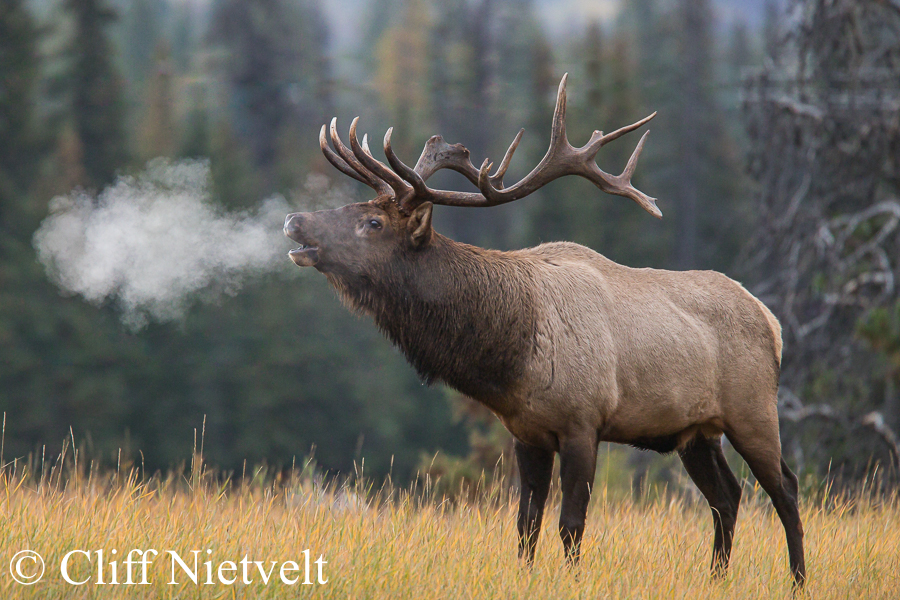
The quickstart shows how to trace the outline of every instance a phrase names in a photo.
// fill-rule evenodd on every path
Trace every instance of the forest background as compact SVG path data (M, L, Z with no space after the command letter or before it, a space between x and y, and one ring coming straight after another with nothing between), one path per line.
M114 300L97 305L59 291L36 258L33 240L53 198L77 188L97 192L124 175L139 173L152 158L208 160L212 199L229 211L249 210L276 194L295 206L334 206L367 198L366 190L331 169L317 147L318 129L334 115L346 126L356 114L375 140L394 125L394 149L409 163L436 133L470 148L474 162L501 155L520 126L527 130L510 175L523 176L544 155L558 79L569 71L569 133L578 145L595 129L612 130L658 110L634 185L657 198L665 217L657 222L627 200L602 195L587 181L562 179L519 203L483 210L436 208L435 227L458 240L504 250L555 240L573 240L631 267L720 270L739 280L768 304L784 324L785 354L780 401L786 456L808 482L855 481L880 469L882 486L896 485L900 418L900 310L897 291L900 208L900 4L892 0L542 2L518 0L4 0L0 9L0 408L4 413L3 460L58 454L63 440L72 440L100 464L130 463L163 471L190 457L200 428L206 462L228 471L262 463L285 467L312 459L321 471L384 477L406 482L426 473L456 483L509 463L509 436L486 411L444 387L427 387L370 322L347 313L322 277L302 277L285 257L283 270L260 275L218 302L193 302L183 319L129 328ZM687 486L676 461L636 451L607 447L600 468L624 489L648 482ZM627 139L602 151L600 167L618 173L632 149ZM463 178L441 174L439 186L466 189Z

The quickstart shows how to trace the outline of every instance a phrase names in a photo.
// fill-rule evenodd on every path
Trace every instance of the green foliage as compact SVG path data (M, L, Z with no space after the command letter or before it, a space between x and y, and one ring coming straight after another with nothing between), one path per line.
M283 465L313 448L323 468L351 472L354 460L366 459L367 472L379 477L392 469L397 480L408 479L422 451L463 450L461 427L450 425L449 411L438 390L423 388L403 360L370 324L345 312L323 280L301 277L299 281L276 277L254 282L253 289L218 305L197 307L181 325L153 325L137 335L126 332L110 308L97 309L78 299L60 297L43 275L28 247L6 245L0 278L0 378L4 389L0 409L7 413L6 456L40 453L42 443L55 452L71 426L79 438L87 436L96 455L113 461L120 447L127 458L144 461L150 470L177 463L190 449L191 432L206 418L206 454L210 463L238 471L243 462L274 461Z
M208 144L215 197L227 207L247 209L258 201L261 187L259 172L253 169L250 153L233 132L228 122L220 121L214 131ZM201 113L194 117L199 120L205 118ZM201 139L198 134L197 146L201 148Z
M73 33L66 50L68 66L64 81L64 87L68 103L68 114L83 150L83 161L87 186L98 187L110 183L119 169L126 164L128 155L123 125L125 107L122 94L122 82L115 68L114 53L108 30L117 19L117 13L102 0L64 0L63 6L72 19Z
M328 68L324 53L324 26L316 4L273 0L249 3L241 0L219 0L213 10L210 37L215 45L224 49L227 59L223 62L224 76L230 92L229 115L239 136L248 143L255 167L261 174L267 192L275 187L275 168L279 159L279 138L288 131L293 135L311 134L318 128L315 124L324 117L324 109L330 102L327 88Z
M188 158L199 158L211 156L211 138L210 116L208 111L207 92L206 88L201 85L195 85L190 88L189 108L185 120L179 155Z
M164 0L132 0L123 15L123 21L121 29L125 37L123 45L125 64L129 79L133 82L138 92L151 72L156 61L155 56L159 42L161 25L163 14L167 4Z
M8 0L0 4L0 141L0 219L0 233L10 231L19 208L19 194L29 185L37 164L37 142L34 126L35 116L34 112L35 88L38 74L37 27L25 6L24 0Z
M23 456L29 452L40 452L40 445L47 443L53 448L66 437L70 426L89 432L100 448L111 451L122 444L128 423L123 419L130 406L122 400L130 397L141 387L131 374L140 372L143 357L142 341L124 334L115 316L108 311L101 311L74 298L62 298L46 278L30 247L18 240L3 239L0 266L0 378L3 390L0 407L8 416L6 444L7 456Z
M173 89L173 66L168 49L164 44L157 48L155 62L156 68L147 88L145 113L141 125L138 138L139 153L145 161L157 157L169 157L174 155L177 143L176 122Z
M78 185L101 187L138 158L166 154L210 159L215 201L230 210L249 209L274 191L318 207L323 200L303 185L310 173L341 179L318 154L317 128L336 113L345 127L359 113L376 151L382 132L393 124L395 149L410 164L430 134L467 145L476 165L487 156L496 161L522 125L527 131L507 177L507 184L525 175L544 155L559 76L570 71L569 132L573 144L582 144L594 129L612 130L659 110L633 183L658 198L666 219L657 222L626 199L605 196L588 182L572 178L556 182L525 201L487 210L436 209L436 229L459 239L491 247L518 247L561 238L579 242L628 265L729 267L742 237L738 231L746 190L738 165L739 141L725 122L713 17L686 25L685 10L708 15L709 2L640 0L625 4L616 22L588 23L575 35L551 38L530 0L368 0L358 49L336 48L317 0L216 0L211 7L160 0L125 2L120 22L105 0L63 0L64 18L51 35L68 39L63 53L39 65L38 30L20 0L6 0L0 9L0 217L5 230L0 245L0 410L7 411L6 456L22 456L67 437L70 427L106 458L142 456L150 470L176 464L189 450L193 431L206 419L206 459L226 469L241 469L244 460L285 465L312 449L323 470L350 472L364 459L367 474L407 479L418 470L452 485L513 468L509 435L497 420L441 388L426 388L370 321L350 315L316 273L298 275L287 260L283 274L261 278L216 304L196 304L184 322L130 333L119 324L114 306L93 306L58 294L39 267L28 242L51 197ZM674 482L672 458L642 463L633 451L613 448L601 455L597 478L615 496L632 494L635 469L651 489ZM677 249L687 224L677 221L684 205L683 154L692 127L697 211L695 262L678 262ZM622 169L640 134L634 134L602 150L598 164L612 174ZM736 29L728 60L735 71L752 63L753 31ZM429 182L438 187L472 189L459 175L442 173ZM34 98L41 67L51 84L50 93ZM821 378L818 393L834 393L836 375ZM62 117L41 133L32 126L56 112ZM36 143L40 133L57 141L55 149ZM8 217L17 206L29 206L27 218ZM155 60L154 51L171 47L171 59ZM694 42L698 64L686 60Z
M446 451L436 454L421 453L418 468L419 475L429 482L433 482L439 492L454 497L463 494L471 495L493 484L508 485L515 479L513 438L491 411L482 405L454 391L448 390L447 401L452 408L454 422L463 425L468 432L468 454L464 456L450 454Z
M857 335L865 341L876 351L885 356L889 363L892 374L896 379L900 374L900 300L892 306L886 307L878 307L871 310L858 321L856 329Z

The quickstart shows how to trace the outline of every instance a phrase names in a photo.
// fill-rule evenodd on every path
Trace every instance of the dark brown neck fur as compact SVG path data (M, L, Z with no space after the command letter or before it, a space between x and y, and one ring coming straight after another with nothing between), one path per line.
M506 253L483 249L456 242L435 233L432 243L422 251L403 250L380 272L368 277L346 277L328 273L328 279L350 307L371 315L381 330L399 347L426 382L442 381L463 393L489 405L494 405L522 375L528 358L532 352L536 318L532 276L524 263Z

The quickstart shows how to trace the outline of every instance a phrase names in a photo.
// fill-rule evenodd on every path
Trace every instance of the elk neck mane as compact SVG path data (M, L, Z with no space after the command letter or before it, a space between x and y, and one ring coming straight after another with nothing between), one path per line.
M358 276L326 274L344 303L352 309L372 316L377 325L403 352L422 378L430 384L438 380L490 406L507 392L512 384L521 377L533 350L537 316L534 277L528 263L512 253L484 249L454 241L434 232L431 244L419 251L401 250L375 273Z

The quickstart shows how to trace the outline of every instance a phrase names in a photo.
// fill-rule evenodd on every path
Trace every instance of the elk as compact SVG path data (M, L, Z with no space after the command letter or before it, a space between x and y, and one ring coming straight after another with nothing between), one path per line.
M356 117L349 128L349 148L341 141L333 118L328 138L323 125L318 141L325 156L336 169L376 190L375 199L334 209L287 215L284 234L301 245L288 254L296 265L320 270L350 309L370 316L427 383L442 382L489 407L513 435L521 482L518 555L529 565L533 561L556 453L560 454L561 506L559 530L568 564L578 562L600 441L623 443L663 453L677 451L689 475L710 504L714 526L712 575L722 577L727 569L742 488L722 454L721 436L726 435L771 499L786 531L790 568L797 587L805 580L802 526L798 506L798 481L781 456L777 404L782 345L780 325L774 315L739 283L712 270L679 272L622 266L585 247L564 242L505 252L462 244L439 234L432 227L432 206L490 207L520 199L565 174L582 176L607 193L630 198L654 216L662 217L655 200L632 186L631 178L648 133L644 132L623 172L616 177L601 170L594 158L604 145L646 124L655 114L608 134L595 130L585 146L573 148L566 136L566 78L559 85L548 152L525 178L507 187L503 179L524 130L519 131L494 174L488 159L476 169L463 145L446 143L439 135L429 139L414 169L403 163L392 150L390 128L384 137L384 152L390 167L372 156L367 136L358 141ZM479 189L478 193L430 189L425 181L442 168L458 171Z

